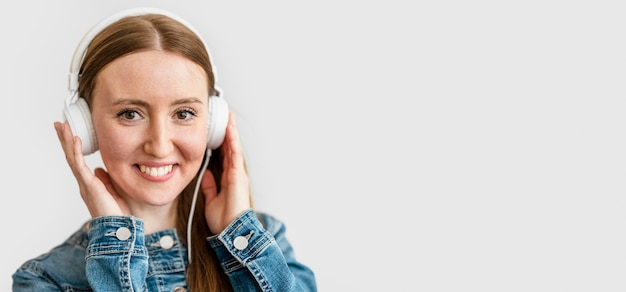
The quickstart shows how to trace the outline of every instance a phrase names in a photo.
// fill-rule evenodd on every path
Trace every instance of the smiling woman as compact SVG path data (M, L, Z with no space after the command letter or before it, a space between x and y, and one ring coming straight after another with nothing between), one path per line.
M160 206L172 204L179 191L185 187L196 175L203 158L207 139L206 125L208 113L208 102L207 75L201 67L180 54L159 50L149 50L126 55L115 60L109 64L97 75L96 85L91 96L91 107L99 109L91 113L97 141L115 141L115 143L101 143L99 147L102 158L119 195L127 198L126 203L133 206L133 214L144 219L151 214L153 210L142 210L144 203ZM150 233L156 230L146 221L145 232ZM169 208L167 212L174 212L175 208Z
M64 290L99 291L171 291L185 289L196 291L316 291L314 272L297 260L286 237L284 224L271 216L254 210L250 193L249 180L233 113L229 112L215 84L214 71L204 42L183 20L165 11L142 8L122 12L106 19L89 32L79 46L72 68L71 95L65 111L67 121L54 124L68 164L78 183L81 196L92 217L64 242L45 254L25 262L13 275L13 291L60 291ZM85 163L84 156L99 151L106 170L98 167L92 172Z

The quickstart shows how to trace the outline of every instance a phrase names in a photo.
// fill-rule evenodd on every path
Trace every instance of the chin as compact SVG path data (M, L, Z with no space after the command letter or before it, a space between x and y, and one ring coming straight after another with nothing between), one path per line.
M174 195L170 194L158 195L149 195L151 196L145 198L147 204L158 206L167 205L168 205L175 201L178 196L181 193L177 193Z
M139 203L141 203L153 206L165 206L170 204L175 201L178 196L179 196L181 191L173 192L175 191L156 190L152 191L148 190L137 191L136 195L131 198Z

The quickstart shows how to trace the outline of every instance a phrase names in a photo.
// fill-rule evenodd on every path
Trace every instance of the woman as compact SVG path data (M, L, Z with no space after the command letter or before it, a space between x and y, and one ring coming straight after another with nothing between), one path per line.
M78 97L88 106L89 128L93 127L94 141L76 134L68 121L54 125L68 163L79 185L81 196L93 218L64 242L47 253L26 262L13 275L13 291L227 291L316 291L314 272L296 260L290 244L285 237L285 226L273 217L253 210L246 168L233 114L228 112L221 145L214 150L206 146L215 133L209 133L212 107L211 99L219 94L207 48L194 29L177 17L164 11L152 9L142 9L121 13L108 20L89 41L80 63L80 80L76 79ZM92 172L84 162L84 145L95 143L106 169L98 168ZM200 195L196 194L199 179Z

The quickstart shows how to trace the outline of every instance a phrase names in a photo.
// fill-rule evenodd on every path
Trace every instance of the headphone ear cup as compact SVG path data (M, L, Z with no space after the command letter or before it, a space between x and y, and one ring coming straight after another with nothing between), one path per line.
M70 126L73 135L80 137L82 144L82 151L83 155L91 154L98 150L97 142L88 104L83 98L78 98L75 103L71 103L65 107L63 111L64 117Z
M218 96L212 96L209 98L208 119L207 123L208 131L208 135L207 144L208 148L214 150L218 148L223 143L225 136L226 129L228 124L229 116L229 110L228 105L222 97Z

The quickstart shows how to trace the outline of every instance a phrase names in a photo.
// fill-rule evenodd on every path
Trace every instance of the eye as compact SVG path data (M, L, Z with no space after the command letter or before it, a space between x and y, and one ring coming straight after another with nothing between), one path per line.
M117 117L118 117L123 120L128 121L135 121L140 119L141 117L140 113L136 110L130 109L125 109L119 112L118 111Z
M189 108L182 108L184 109L179 109L175 114L175 118L182 121L189 121L193 119L193 118L197 116L196 112L193 109Z

